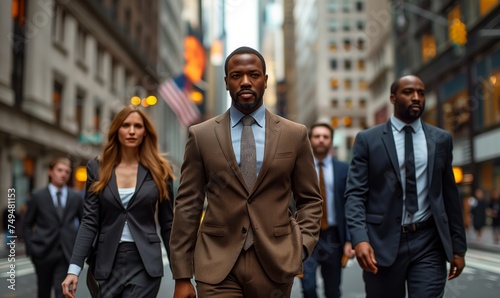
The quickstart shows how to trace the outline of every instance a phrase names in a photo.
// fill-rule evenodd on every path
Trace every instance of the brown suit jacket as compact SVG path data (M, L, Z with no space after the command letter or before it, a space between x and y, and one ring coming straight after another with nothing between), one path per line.
M229 109L226 113L197 125L190 127L177 197L175 203L174 220L170 244L173 279L190 278L194 275L196 280L211 284L218 284L228 275L240 255L250 223L254 230L254 247L260 262L271 279L278 283L292 282L295 275L302 272L302 261L304 248L307 255L311 254L318 239L322 209L317 176L306 127L275 115L266 110L266 137L264 158L260 172L252 189L247 188L233 151L230 130ZM297 211L294 217L289 210L288 205L292 194L296 201ZM206 198L208 204L203 222L199 223Z

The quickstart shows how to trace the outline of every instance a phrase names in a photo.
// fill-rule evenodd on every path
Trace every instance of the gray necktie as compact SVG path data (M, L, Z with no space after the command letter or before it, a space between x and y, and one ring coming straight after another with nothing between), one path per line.
M64 209L62 205L62 201L61 198L62 194L61 191L58 190L56 193L57 203L56 209L58 217L61 219L63 218Z
M252 188L256 178L257 173L256 156L256 147L255 140L252 129L252 124L255 123L255 119L252 116L246 115L241 120L243 124L243 128L241 137L240 152L240 167L244 178L247 185L248 189ZM244 250L246 250L253 245L254 241L253 229L250 227L246 238L244 246Z

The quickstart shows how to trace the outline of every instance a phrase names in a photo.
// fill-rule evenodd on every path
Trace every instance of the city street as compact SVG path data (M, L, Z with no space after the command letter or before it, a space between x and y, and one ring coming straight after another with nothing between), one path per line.
M490 298L497 297L500 290L500 249L476 248L470 248L466 257L467 266L461 277L453 281L447 283L445 298L472 297ZM36 294L36 277L34 273L33 267L29 259L22 255L16 258L16 265L15 292L7 287L11 284L7 282L11 263L9 263L7 258L2 258L0 262L0 297L7 298L33 298ZM343 297L348 298L357 298L364 297L363 282L361 276L361 271L356 261L352 260L348 263L343 276ZM167 264L165 268L165 275L162 281L159 297L167 298L172 297L173 281ZM82 279L77 292L77 298L91 298L85 284L85 279ZM300 281L296 278L293 288L292 297L297 298L301 297L301 290ZM164 264L168 263L164 254ZM81 276L84 277L86 273L85 269Z

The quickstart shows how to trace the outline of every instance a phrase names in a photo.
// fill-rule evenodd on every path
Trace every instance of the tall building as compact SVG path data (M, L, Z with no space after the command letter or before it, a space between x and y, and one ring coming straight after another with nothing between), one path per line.
M296 84L297 121L309 126L317 121L331 123L335 130L334 145L337 157L342 160L350 159L351 146L358 131L367 127L366 110L368 95L368 78L366 70L367 46L367 37L365 32L366 12L366 0L296 0L294 11L295 20Z
M0 193L6 193L9 188L16 188L16 202L18 209L25 202L33 188L44 186L48 181L46 170L50 159L56 155L68 155L75 167L85 165L86 161L95 157L100 153L102 143L111 120L123 106L129 104L132 96L144 97L155 94L158 80L155 70L158 58L158 1L68 0L35 1L31 0L0 1L0 35L3 39L0 45L0 145ZM83 188L83 182L73 178L70 184L79 189ZM2 200L0 207L5 207L7 200Z
M417 5L412 1L399 1L397 6L395 28L397 33L396 70L397 75L412 73L420 76L426 85L428 102L424 119L445 129L452 133L454 142L454 164L458 172L463 171L463 176L459 175L463 192L469 194L478 186L488 191L500 189L500 151L497 144L500 137L500 33L500 0L460 1L420 1Z

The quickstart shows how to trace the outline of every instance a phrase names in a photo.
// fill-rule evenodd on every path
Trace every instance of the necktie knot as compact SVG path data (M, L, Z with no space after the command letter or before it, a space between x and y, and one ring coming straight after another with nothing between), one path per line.
M255 124L255 119L251 116L249 115L245 115L241 120L244 126L251 126L254 122Z
M406 134L410 134L414 132L413 129L413 127L409 125L405 126L404 129Z

